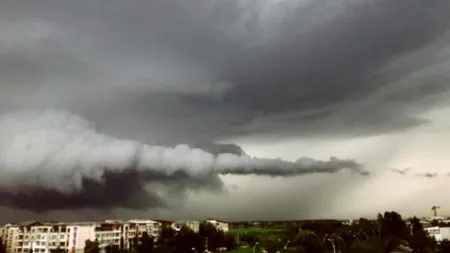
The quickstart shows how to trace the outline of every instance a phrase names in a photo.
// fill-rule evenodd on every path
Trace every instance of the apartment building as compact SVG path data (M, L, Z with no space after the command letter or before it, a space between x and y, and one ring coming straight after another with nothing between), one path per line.
M162 224L161 222L150 220L129 220L125 222L120 220L107 220L103 223L98 224L95 230L95 238L99 243L101 249L109 245L115 245L120 247L129 248L130 246L130 240L136 237L141 237L144 232L145 232L150 236L156 239L158 237L161 230Z
M54 224L44 224L44 223L29 221L31 222L24 222L12 225L13 224L6 225L3 230L3 234L2 238L6 245L6 252L31 252L31 250L36 253L47 252L52 249L61 248L67 248L67 241L68 235L67 228L56 223Z
M115 245L120 247L129 248L131 239L137 236L142 236L142 232L147 232L150 236L157 237L161 228L161 223L147 220L132 220L128 221L108 220L104 222L77 222L73 223L51 222L24 222L16 224L10 224L3 227L1 234L6 246L7 253L25 253L29 252L38 253L50 253L56 249L60 249L70 253L80 253L84 251L86 240L97 240L101 249L109 245Z
M214 219L208 219L205 221L215 226L217 230L220 230L224 232L228 232L229 230L229 226L228 222L220 220Z
M201 222L197 221L181 220L178 221L176 221L171 224L171 228L177 231L178 231L182 228L181 227L185 226L189 228L193 231L197 233L199 230ZM206 222L213 225L216 229L221 230L225 232L229 232L229 224L226 222L221 220L215 219L206 219L205 222Z
M180 229L184 226L188 228L197 233L199 230L200 226L200 222L198 221L180 220L178 221L176 221L171 224L171 228L175 230L176 231L180 231Z
M201 222L183 220L175 222L133 219L128 221L118 220L106 220L103 222L44 222L30 221L13 224L8 224L0 228L0 236L5 244L7 253L51 253L57 249L63 250L68 253L83 253L86 240L97 241L101 250L104 250L106 246L113 245L129 249L131 245L131 241L136 237L141 237L144 232L156 239L159 235L163 225L169 225L175 230L179 231L183 225L197 233L199 230ZM216 228L226 232L230 229L227 222L214 219L207 219L206 222L213 224Z
M63 250L67 252L78 252L84 248L86 240L94 238L94 229L96 225L94 222L81 223L40 222L32 221L30 222L23 222L16 224L12 224L6 225L3 229L3 234L2 238L6 245L6 249L7 253L25 253L29 252L38 253L49 253L57 249Z

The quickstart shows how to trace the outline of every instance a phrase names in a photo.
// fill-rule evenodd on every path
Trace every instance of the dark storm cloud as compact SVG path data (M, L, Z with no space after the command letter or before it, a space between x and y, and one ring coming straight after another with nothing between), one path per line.
M147 188L146 185L153 183L163 184L171 189L172 197L176 194L182 194L189 190L205 190L220 192L223 188L223 183L217 175L206 176L193 178L185 173L181 172L169 176L162 173L156 173L149 171L143 173L133 169L127 169L123 171L105 171L100 182L89 178L82 178L81 186L79 190L67 192L44 186L26 186L16 190L0 187L0 205L36 212L46 212L54 210L77 210L89 208L93 209L108 210L116 208L122 208L138 210L146 210L149 208L170 208L164 196L160 196L158 193Z
M109 209L121 206L132 209L143 209L149 207L166 207L165 200L155 194L145 190L141 180L138 179L138 173L127 172L105 173L103 176L103 182L83 178L81 190L73 192L66 193L50 188L35 186L19 190L18 192L12 192L8 189L0 189L0 200L1 205L37 212L45 212L50 210L91 208L102 209Z
M360 3L351 5L342 13L308 31L302 31L302 22L306 21L304 16L297 15L287 18L281 34L265 45L251 49L230 60L227 66L221 69L222 77L235 85L225 94L225 101L232 104L238 104L243 108L260 113L270 119L279 120L276 124L259 125L247 128L248 132L262 130L266 127L265 131L291 131L289 124L295 125L299 132L313 132L325 130L361 132L367 134L405 129L423 123L421 119L405 110L403 104L410 106L419 98L438 94L448 89L447 82L424 81L418 85L411 83L407 88L389 86L399 77L392 73L386 76L378 71L393 59L425 47L443 35L450 25L450 18L445 11L450 7L450 3L445 1L360 1ZM379 90L390 88L389 92L361 110L349 109L348 106L357 106L362 101L375 95ZM313 2L310 6L317 6L321 3Z
M4 32L17 41L27 41L14 47L4 42L1 51L4 76L2 80L2 108L57 107L68 108L95 122L105 132L122 137L162 144L209 142L219 139L258 134L270 134L279 136L369 135L411 128L426 122L416 114L440 101L433 96L447 91L448 76L445 72L413 78L405 86L398 81L430 64L436 64L435 57L440 54L439 46L432 46L440 38L446 40L444 34L450 23L446 10L450 7L449 1L387 0L343 1L339 3L324 0L297 2L285 1L269 7L269 2L257 1L245 4L241 1L178 1L85 1L24 0L1 2ZM382 70L391 61L419 51L424 51L419 58L414 57L400 68Z
M183 144L174 147L154 146L134 141L119 139L100 133L88 122L79 116L63 111L27 111L8 114L0 118L0 205L39 212L63 209L80 209L89 208L110 210L119 207L131 209L160 208L171 207L165 199L184 195L188 191L206 190L210 192L221 192L225 187L219 175L250 175L280 177L290 177L311 174L331 174L347 170L358 175L368 175L362 164L350 159L340 159L333 157L326 161L303 157L294 162L285 161L280 159L266 159L247 156L240 147L230 144L216 144L205 146L210 152ZM167 189L167 194L159 195Z

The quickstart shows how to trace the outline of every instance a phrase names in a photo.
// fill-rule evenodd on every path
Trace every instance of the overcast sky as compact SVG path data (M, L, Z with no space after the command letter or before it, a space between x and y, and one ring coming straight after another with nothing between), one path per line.
M324 161L331 157L355 160L373 173L371 177L363 177L345 172L303 175L286 178L249 175L226 175L214 180L223 181L224 191L215 191L208 188L184 191L166 210L153 208L143 211L120 208L108 211L88 210L67 210L35 214L6 206L1 207L0 220L37 218L50 219L94 219L108 217L142 218L197 219L211 216L223 219L287 219L373 216L383 210L397 210L405 214L431 215L431 205L441 205L440 212L450 215L450 205L446 200L449 168L450 112L450 32L450 0L222 0L2 0L0 4L0 114L10 116L26 110L47 115L52 112L69 112L83 119L100 133L117 138L154 145L169 146L184 144L200 147L214 143L231 143L251 156L295 161L302 156ZM17 141L16 135L8 135L13 138L0 148L6 150ZM406 174L395 173L392 169L401 170L411 168ZM427 178L424 173L440 174Z

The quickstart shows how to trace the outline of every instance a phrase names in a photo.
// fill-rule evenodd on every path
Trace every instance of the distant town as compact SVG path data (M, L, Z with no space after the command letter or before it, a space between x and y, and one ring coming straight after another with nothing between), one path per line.
M115 220L67 222L55 221L27 221L3 225L0 229L1 248L4 253L108 253L131 252L141 253L162 252L250 252L299 252L312 253L331 252L335 253L356 252L450 252L450 218L439 216L435 213L438 207L433 207L435 215L427 218L419 218L402 219L400 215L394 212L386 212L375 220L361 218L357 220L310 220L288 221L259 221L229 222L218 219L207 219L202 221L182 220L177 221L157 220ZM423 234L422 245L415 245L420 235L418 231ZM433 251L414 251L414 247L428 248ZM392 238L399 238L391 242Z

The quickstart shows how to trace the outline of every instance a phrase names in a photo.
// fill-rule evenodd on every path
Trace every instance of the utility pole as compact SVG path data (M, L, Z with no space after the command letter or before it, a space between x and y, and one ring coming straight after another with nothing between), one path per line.
M441 208L439 207L441 206L434 206L430 209L433 211L435 218L437 215L437 209Z

